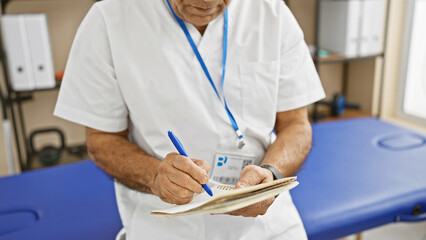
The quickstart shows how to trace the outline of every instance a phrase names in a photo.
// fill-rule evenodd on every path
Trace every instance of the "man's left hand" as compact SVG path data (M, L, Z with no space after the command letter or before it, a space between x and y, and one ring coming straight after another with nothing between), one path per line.
M252 186L273 181L273 176L270 170L254 165L250 165L245 167L242 172L240 176L240 181L236 185L236 189L245 187ZM252 217L256 217L259 215L264 215L267 211L270 205L274 202L275 198L271 197L262 201L246 207L228 213L226 214L237 216Z

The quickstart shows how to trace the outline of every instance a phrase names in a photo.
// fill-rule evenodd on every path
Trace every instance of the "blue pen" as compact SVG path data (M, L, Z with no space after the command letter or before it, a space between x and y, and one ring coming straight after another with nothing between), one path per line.
M179 154L185 156L189 158L189 157L180 141L179 140L171 131L168 131L168 135L176 149L178 150ZM211 196L213 196L213 194L210 188L207 184L202 184L202 186L207 193Z

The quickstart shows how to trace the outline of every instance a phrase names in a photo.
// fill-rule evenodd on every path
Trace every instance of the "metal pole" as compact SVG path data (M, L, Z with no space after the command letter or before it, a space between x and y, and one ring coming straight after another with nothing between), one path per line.
M13 156L12 138L11 133L10 123L7 117L6 105L4 102L3 93L2 95L2 91L0 88L0 105L2 109L3 117L2 125L3 129L4 138L5 144L5 151L8 169L9 169L9 174L16 174L16 169L15 162Z
M22 137L24 144L26 156L26 164L24 168L22 169L30 169L31 165L31 154L29 145L27 140L26 133L26 129L24 121L24 116L22 107L22 103L23 99L20 93L18 92L16 92L16 97L18 112Z
M16 147L20 166L19 166L21 171L24 170L24 165L21 152L21 147L20 147L18 131L16 124L15 112L14 109L13 104L12 91L10 85L8 72L8 68L7 64L4 50L3 46L3 40L1 36L1 28L0 31L0 52L1 62L3 69L3 75L6 83L7 95L5 98L2 98L2 104L4 107L4 111L7 112L7 107L10 107L10 119L13 127ZM4 14L5 8L4 10L5 5L10 1L5 0L1 0L1 5L0 6L1 10L0 17ZM11 128L10 123L8 120L8 129L10 129ZM12 139L12 137L9 138Z

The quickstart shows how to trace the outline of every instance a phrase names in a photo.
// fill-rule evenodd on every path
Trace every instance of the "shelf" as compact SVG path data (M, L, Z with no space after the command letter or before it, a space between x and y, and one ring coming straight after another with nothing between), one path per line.
M314 63L317 64L327 64L342 63L346 63L359 61L370 60L374 59L378 57L383 57L384 55L383 53L379 53L379 54L361 57L346 57L342 55L336 54L331 54L327 57L320 57L314 56L313 59Z
M41 89L37 89L26 91L14 91L13 89L11 90L12 92L22 94L20 93L29 94L36 92L45 91L56 90L60 88L61 84L62 81L57 79L56 78L56 82L55 87L51 88Z
M368 113L361 110L348 109L347 108L342 116L328 116L319 120L318 121L318 122L333 121L345 119L361 118L366 117L372 117L372 115ZM319 115L326 114L324 115L329 115L329 111L318 111Z

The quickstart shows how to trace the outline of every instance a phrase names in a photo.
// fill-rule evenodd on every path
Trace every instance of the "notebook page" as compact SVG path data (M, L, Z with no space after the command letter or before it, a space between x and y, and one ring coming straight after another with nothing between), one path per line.
M207 207L202 211L207 212L214 214L217 214L224 213L236 210L256 203L265 199L269 197L273 197L285 191L289 191L291 189L295 187L299 184L297 181L295 181L287 185L284 185L278 188L269 191L256 193L250 196L243 198L231 200L219 205Z
M200 206L206 203L211 200L213 198L204 191L200 194L196 194L191 202L187 204L181 205L176 205L170 208L165 209L161 210L154 210L151 212L156 213L163 213L172 214L189 210ZM216 196L224 192L226 192L234 189L232 186L219 183L212 180L210 180L209 184L208 184L211 189L213 193L213 196Z

